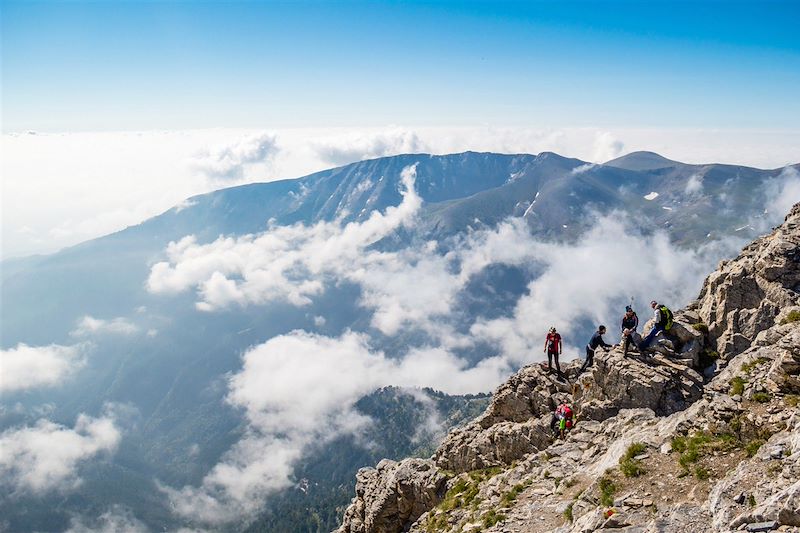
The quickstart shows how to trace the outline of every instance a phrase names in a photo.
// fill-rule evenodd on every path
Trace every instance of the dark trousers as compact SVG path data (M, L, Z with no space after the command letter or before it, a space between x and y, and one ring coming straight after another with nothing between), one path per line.
M548 359L548 369L552 369L552 363L554 358L555 362L555 365L558 373L561 374L561 371L559 361L559 354L556 352L552 352L548 351L547 353Z
M646 348L653 340L659 332L664 331L664 327L657 325L652 328L649 334L645 337L640 346L641 350L642 349Z
M593 365L594 350L587 345L586 348L586 358L580 370L580 373L584 373L585 369Z

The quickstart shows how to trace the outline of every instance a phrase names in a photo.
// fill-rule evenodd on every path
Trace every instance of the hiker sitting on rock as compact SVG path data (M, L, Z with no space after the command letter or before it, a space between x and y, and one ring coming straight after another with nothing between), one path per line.
M564 438L567 430L571 429L573 426L573 412L571 408L568 404L565 403L558 406L551 419L550 428L556 437Z
M606 328L604 325L600 325L597 330L593 335L589 343L586 347L586 359L579 372L581 375L585 370L586 368L593 365L593 359L595 351L598 347L610 348L614 347L603 340L602 335L606 333Z
M654 339L659 332L668 331L672 327L673 319L673 314L665 305L659 305L654 299L651 303L651 308L654 309L654 324L651 330L639 346L640 352L646 349Z
M639 322L638 317L631 306L626 306L626 311L622 318L621 325L621 330L624 349L623 357L627 357L627 353L632 339L635 347L641 339L636 330L637 330Z
M559 377L563 376L559 362L559 356L562 351L562 343L560 334L557 332L555 327L551 327L546 337L544 348L544 350L547 354L548 360L548 372L552 372L552 360L555 359L555 365L557 370L557 374Z

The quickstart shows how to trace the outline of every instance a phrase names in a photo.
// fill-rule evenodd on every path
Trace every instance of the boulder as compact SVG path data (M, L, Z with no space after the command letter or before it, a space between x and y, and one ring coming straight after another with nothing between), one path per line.
M495 466L507 465L529 454L545 448L551 444L553 439L545 422L537 419L531 419L523 423L501 422L484 429L479 424L473 423L451 432L435 453L433 458L438 467L458 473Z
M419 517L439 503L443 497L448 477L438 469L431 460L415 459L407 459L397 462L384 459L374 468L362 468L356 475L356 496L346 510L343 521L336 533L392 533L404 531Z
M668 360L644 356L624 358L621 349L617 348L607 352L597 351L591 373L585 373L579 380L575 388L574 403L581 417L596 420L603 420L618 413L622 409L645 408L652 409L657 415L667 415L684 409L702 396L703 377L690 367L673 363Z

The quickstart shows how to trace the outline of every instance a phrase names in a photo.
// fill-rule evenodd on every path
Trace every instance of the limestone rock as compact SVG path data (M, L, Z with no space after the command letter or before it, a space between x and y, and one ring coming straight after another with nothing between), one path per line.
M553 441L546 424L538 419L532 419L522 423L501 422L483 430L479 423L474 422L464 427L451 432L434 454L434 460L439 467L459 473L493 466L506 465L531 453L546 448Z
M717 352L726 360L747 349L759 333L773 326L782 309L800 305L800 204L796 204L787 216L785 223L770 234L755 241L743 249L739 257L722 265L718 270L706 278L695 308L703 321L708 325L710 336L716 339Z
M376 468L363 468L357 473L356 496L345 513L343 523L336 533L391 533L403 531L420 516L435 506L442 498L447 478L430 460L414 459L407 459L400 462L384 460L379 463Z
M455 430L449 434L434 455L435 463L442 468L456 472L461 472L510 463L528 454L547 447L553 441L548 428L550 415L561 402L571 402L571 387L567 381L557 379L539 364L533 364L522 368L495 391L492 400L484 413L474 421L466 426ZM564 366L566 375L575 377L578 363L573 362Z
M648 408L660 415L670 414L684 409L702 396L703 377L691 368L646 356L631 358L624 358L620 349L615 349L608 352L597 352L592 371L581 376L575 391L574 400L581 417L596 420L603 420L618 413L621 409Z

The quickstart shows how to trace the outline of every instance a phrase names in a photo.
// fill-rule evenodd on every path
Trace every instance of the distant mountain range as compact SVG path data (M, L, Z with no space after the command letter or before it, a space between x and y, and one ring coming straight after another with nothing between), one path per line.
M271 338L297 330L335 336L346 330L371 333L370 313L357 304L360 288L348 282L330 286L303 308L284 301L262 305L234 306L218 314L197 311L194 293L152 294L145 287L153 265L165 258L168 244L193 234L198 244L214 242L218 237L261 233L271 227L323 222L358 223L403 201L401 182L403 169L416 165L415 189L423 201L413 226L401 226L371 246L392 251L431 241L440 242L443 253L457 242L453 238L512 219L524 220L531 233L542 240L573 242L595 223L598 214L620 213L645 233L664 230L677 246L689 247L733 236L749 239L769 229L767 185L783 171L717 164L691 165L669 160L651 152L636 152L598 166L552 153L510 155L470 152L441 156L410 154L359 162L296 179L239 186L189 198L180 205L138 225L52 254L2 262L2 349L9 350L21 343L31 346L84 346L84 365L57 385L14 390L3 395L0 430L34 424L46 407L47 419L71 427L79 413L100 414L110 404L127 407L129 428L115 454L84 470L84 483L67 494L33 495L13 490L0 500L0 514L10 530L64 530L75 513L102 513L110 504L122 505L153 530L180 526L154 481L173 486L196 485L246 429L241 412L226 402L225 378L240 368L242 352ZM467 315L473 313L470 303L487 315L501 314L525 291L529 280L516 270L486 268L462 294ZM327 492L314 501L326 501L316 526L303 522L300 531L324 531L336 525L330 510L348 501L356 463L344 461L348 469L334 475L323 468L319 482ZM374 335L374 343L389 356L419 339L409 336ZM380 448L381 454L399 457L414 452L407 440L401 445ZM267 503L256 523L280 527ZM449 413L473 402L463 397L442 411ZM112 335L114 318L119 329L132 324L129 335ZM372 464L377 456L365 454L363 464ZM380 419L385 409L373 409L371 415ZM186 451L195 447L201 451L189 456ZM477 363L482 351L469 356ZM310 470L303 461L297 471ZM454 417L451 424L470 417Z

